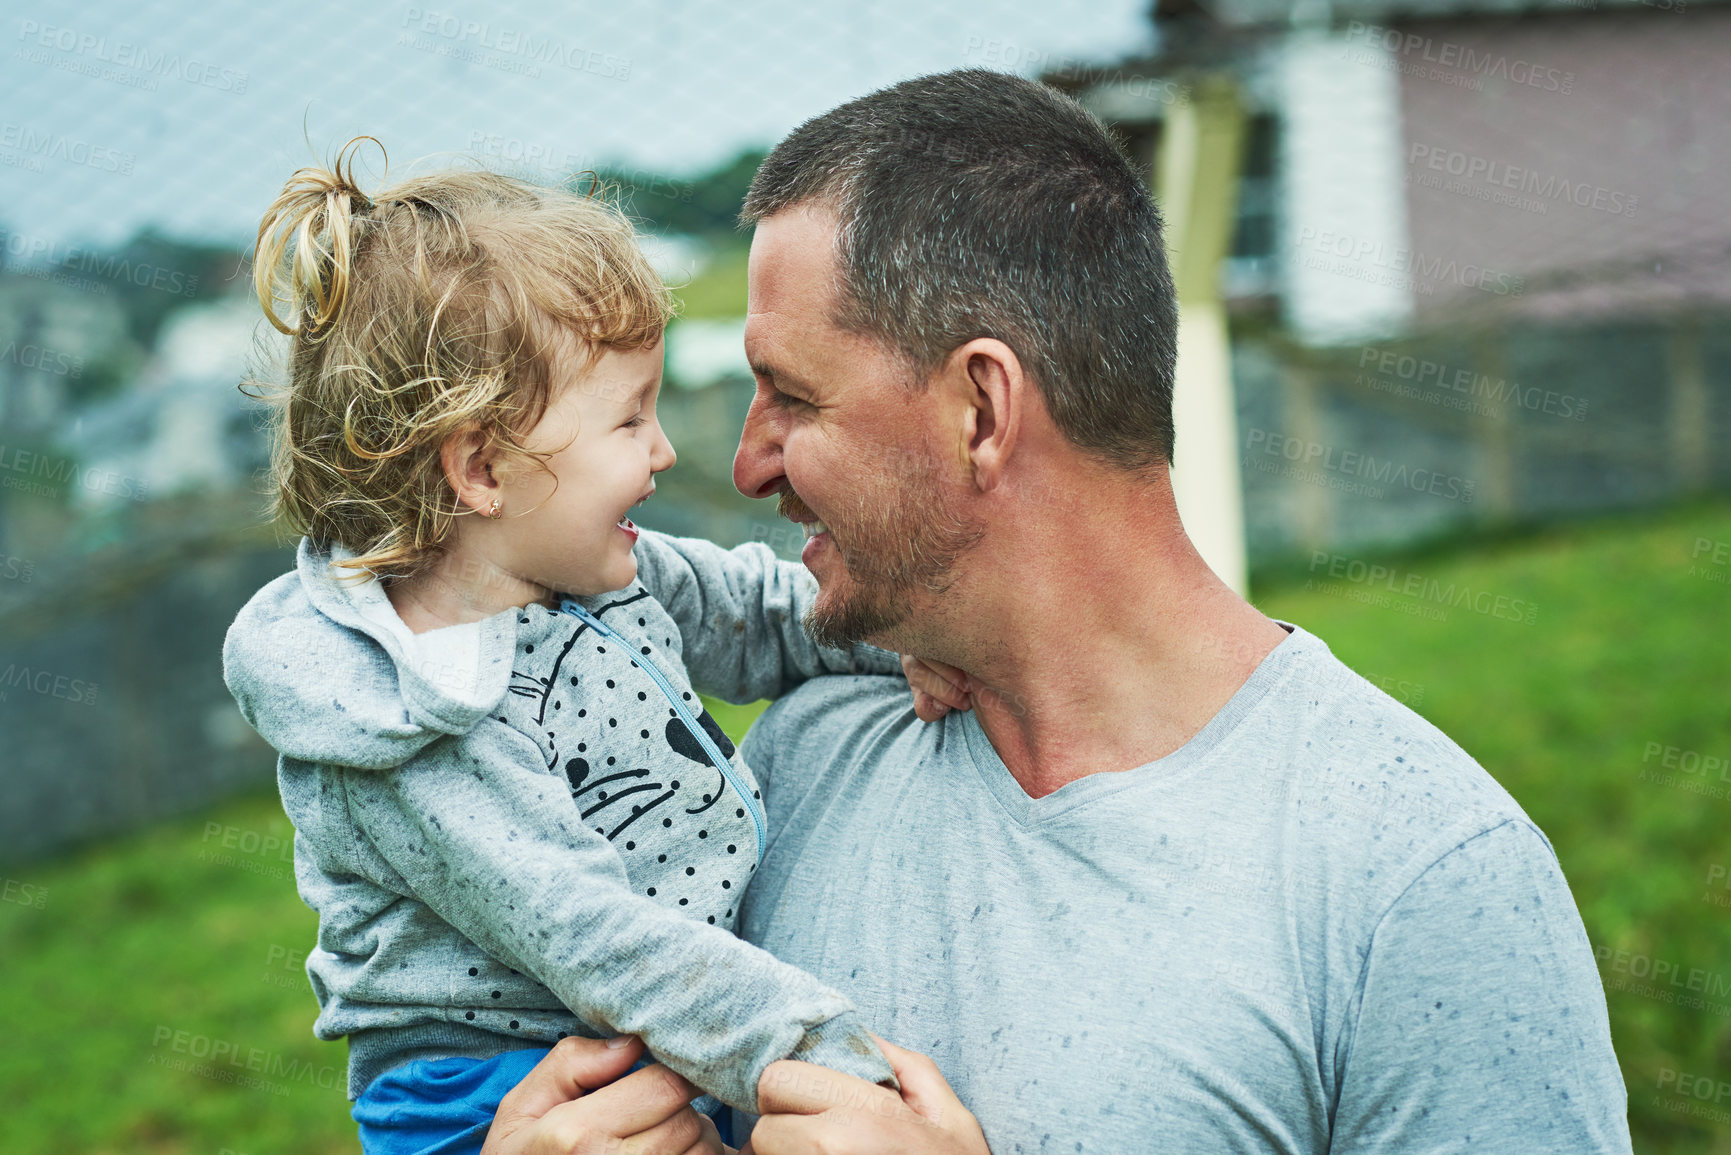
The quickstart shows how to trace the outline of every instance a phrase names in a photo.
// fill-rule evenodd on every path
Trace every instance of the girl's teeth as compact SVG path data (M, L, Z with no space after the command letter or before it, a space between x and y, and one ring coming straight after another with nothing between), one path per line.
M803 524L805 536L808 540L820 534L827 532L828 528L826 524L820 521L816 521Z

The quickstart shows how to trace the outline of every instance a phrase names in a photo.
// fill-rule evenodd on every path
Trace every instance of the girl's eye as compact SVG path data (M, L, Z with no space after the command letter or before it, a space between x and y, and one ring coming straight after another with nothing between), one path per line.
M624 423L626 428L635 428L645 424L647 419L643 414L641 413Z

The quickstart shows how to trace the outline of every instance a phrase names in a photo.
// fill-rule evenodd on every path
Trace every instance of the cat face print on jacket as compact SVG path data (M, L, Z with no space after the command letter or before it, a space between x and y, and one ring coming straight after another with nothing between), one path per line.
M675 623L646 591L637 586L590 601L589 609L618 636L609 639L575 616L538 606L522 610L510 692L502 708L503 720L535 741L548 771L563 777L585 825L614 844L633 879L665 878L681 892L674 899L663 882L643 887L652 896L688 906L697 901L731 926L737 898L757 860L757 783L685 677ZM685 723L643 663L651 663L729 765L737 791Z

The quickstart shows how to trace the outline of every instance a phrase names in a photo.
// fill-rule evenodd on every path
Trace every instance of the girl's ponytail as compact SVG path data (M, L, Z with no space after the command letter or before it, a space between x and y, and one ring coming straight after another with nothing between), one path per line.
M253 272L254 287L267 320L280 332L315 342L330 332L341 313L349 292L354 250L365 221L358 215L371 209L374 203L357 186L352 175L356 151L366 141L384 147L373 137L362 135L344 144L331 168L307 166L294 173L263 218L255 245ZM276 312L278 303L286 304L291 320L287 322Z

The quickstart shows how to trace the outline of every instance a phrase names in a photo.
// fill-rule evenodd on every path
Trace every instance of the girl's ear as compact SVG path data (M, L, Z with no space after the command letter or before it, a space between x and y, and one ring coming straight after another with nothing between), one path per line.
M494 454L490 441L479 427L468 427L449 436L441 448L441 462L445 476L460 504L480 513L486 514L500 495L500 485L493 472Z

